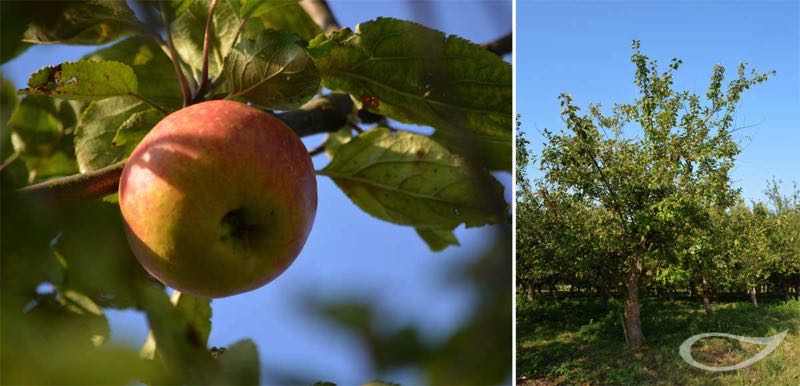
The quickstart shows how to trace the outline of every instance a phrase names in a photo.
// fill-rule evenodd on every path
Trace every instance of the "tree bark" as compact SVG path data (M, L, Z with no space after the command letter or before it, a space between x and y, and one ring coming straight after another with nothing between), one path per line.
M702 284L701 288L702 292L702 298L703 304L705 311L707 319L712 319L714 315L713 316L713 311L711 307L709 296L709 290L707 281L704 276L702 279Z
M634 351L640 348L644 339L641 325L640 312L639 283L642 270L642 263L641 258L637 257L632 259L627 282L626 295L624 307L624 312L628 345L629 348Z
M753 306L758 307L757 294L757 287L755 286L751 286L750 291L751 299Z

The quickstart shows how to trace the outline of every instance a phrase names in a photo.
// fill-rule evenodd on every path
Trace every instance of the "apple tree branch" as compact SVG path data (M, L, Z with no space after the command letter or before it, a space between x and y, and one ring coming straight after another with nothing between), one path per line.
M120 177L125 163L121 161L96 171L54 179L21 188L18 192L29 195L44 196L57 200L67 200L100 198L113 193L117 191ZM297 110L279 114L275 116L285 122L298 136L303 137L321 133L332 132L349 125L354 113L354 105L349 95L343 94L330 94L315 98Z

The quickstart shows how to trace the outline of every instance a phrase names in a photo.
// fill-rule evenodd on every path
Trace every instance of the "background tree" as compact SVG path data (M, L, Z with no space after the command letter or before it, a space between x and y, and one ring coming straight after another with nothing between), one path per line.
M561 133L545 132L547 142L542 152L540 165L546 181L559 187L569 194L595 203L614 218L613 227L619 234L616 248L625 259L625 323L629 347L635 350L641 346L644 336L641 330L639 288L643 272L656 261L677 261L670 246L677 242L678 235L691 234L707 222L709 206L729 207L737 194L730 185L729 171L740 148L731 136L734 113L742 92L767 79L768 75L753 71L748 78L745 63L739 66L736 77L723 89L724 68L718 65L714 68L705 103L701 103L701 98L686 91L672 90L673 76L682 62L674 58L664 72L659 72L657 64L639 51L639 42L634 40L632 60L636 68L635 83L639 90L639 97L632 103L614 105L610 115L605 115L599 105L590 105L586 114L582 114L569 95L562 93L561 100L566 130ZM625 132L635 125L634 135Z

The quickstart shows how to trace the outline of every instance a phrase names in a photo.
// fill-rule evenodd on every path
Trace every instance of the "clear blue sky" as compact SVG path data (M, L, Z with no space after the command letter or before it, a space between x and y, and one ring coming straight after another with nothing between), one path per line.
M541 129L559 130L563 128L557 96L562 92L570 92L578 106L585 107L588 102L600 102L609 107L616 102L629 102L635 98L630 44L633 39L641 39L642 51L665 65L674 56L684 61L676 76L676 87L705 95L713 64L720 63L734 75L739 61L745 61L761 71L776 70L777 76L745 93L736 117L737 126L758 125L737 132L744 149L732 173L733 180L747 199L761 199L768 179L774 176L784 181L784 193L789 191L789 181L800 181L800 80L799 1L612 1L608 2L570 1L519 1L517 11L517 112L522 114L522 128L532 143L534 153L539 154L542 147Z
M466 289L444 281L445 274L469 263L469 259L486 246L489 228L460 229L456 232L463 246L432 254L411 228L394 225L377 220L359 210L328 178L319 177L319 206L314 227L304 250L288 271L272 283L256 291L214 301L210 345L225 346L245 337L252 337L259 347L262 363L262 381L270 382L270 370L287 371L341 384L361 384L377 377L404 384L419 384L418 375L409 371L380 375L366 367L367 352L353 337L313 317L301 304L308 295L327 299L361 299L369 301L381 310L380 321L389 327L411 322L421 327L425 336L434 339L443 337L458 326L471 309L472 294ZM489 41L511 30L511 1L451 1L429 4L430 11L416 12L409 1L332 1L332 7L341 24L350 27L383 15L417 21L448 33L456 34L476 42ZM96 48L88 47L46 46L33 48L15 60L2 66L3 73L19 87L23 86L32 72L55 61L74 60ZM145 339L147 331L143 314L113 311L109 313L113 331L112 341L127 342L138 347ZM328 161L324 155L315 158L315 166L321 169ZM510 183L510 173L499 175L507 187ZM314 147L320 138L311 137L305 142Z

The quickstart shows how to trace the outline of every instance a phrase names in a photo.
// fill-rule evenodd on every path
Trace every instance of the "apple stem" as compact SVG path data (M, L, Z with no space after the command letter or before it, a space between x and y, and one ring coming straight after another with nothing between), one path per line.
M213 18L215 10L217 6L217 0L212 0L209 7L208 15L205 27L203 51L203 63L201 73L201 78L199 87L191 103L195 103L204 97L209 85L208 62L209 49L211 44L211 36L213 29Z
M173 64L174 70L178 79L184 99L184 107L189 105L191 102L192 94L187 82L186 76L181 69L179 64L180 58L174 46L169 21L168 23L166 12L164 6L163 1L159 1L161 18L165 29L167 39L167 43L170 54L170 58Z

